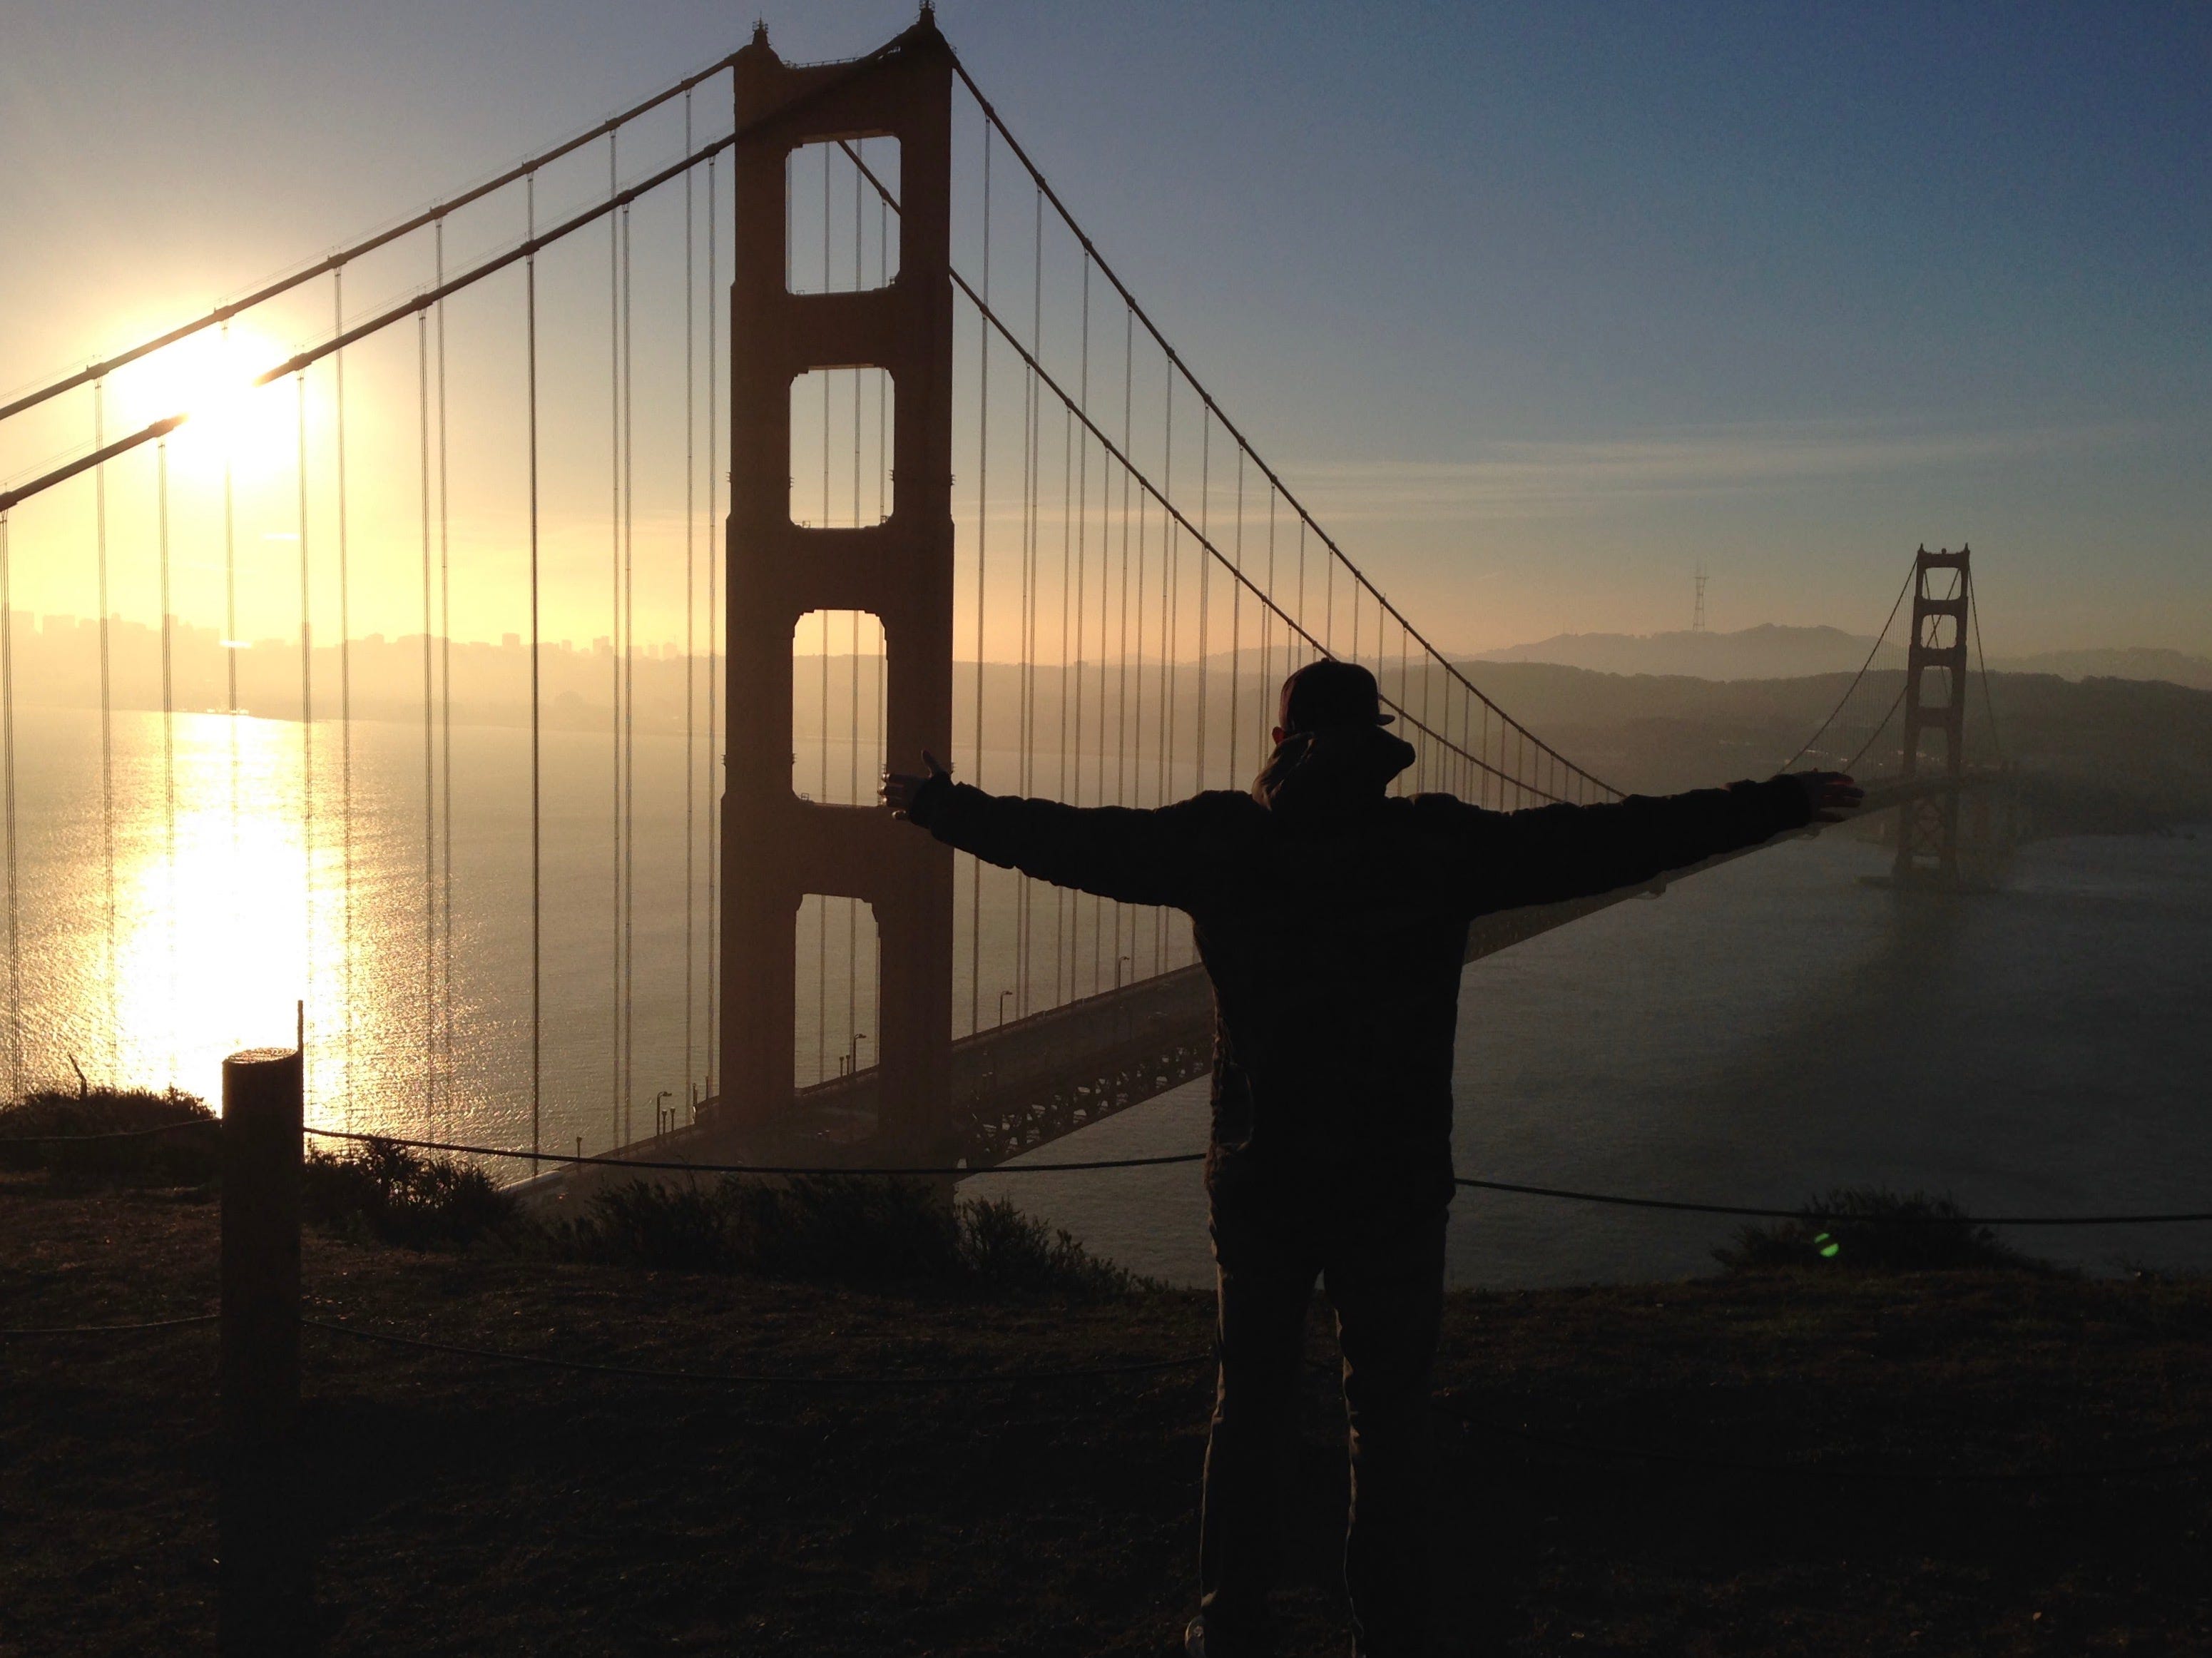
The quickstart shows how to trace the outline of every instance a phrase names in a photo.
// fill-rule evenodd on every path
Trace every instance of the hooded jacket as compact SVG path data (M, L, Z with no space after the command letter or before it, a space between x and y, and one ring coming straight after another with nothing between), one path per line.
M1811 817L1808 792L1789 777L1668 796L1493 812L1442 793L1391 797L1387 786L1416 759L1413 748L1376 726L1356 723L1290 737L1276 748L1249 793L1210 791L1158 809L1078 808L938 781L925 788L912 815L943 842L1045 881L1131 903L1185 910L1216 994L1212 1176L1231 1164L1406 1196L1407 1178L1449 1193L1450 1078L1468 923L1486 913L1610 892L1804 825Z

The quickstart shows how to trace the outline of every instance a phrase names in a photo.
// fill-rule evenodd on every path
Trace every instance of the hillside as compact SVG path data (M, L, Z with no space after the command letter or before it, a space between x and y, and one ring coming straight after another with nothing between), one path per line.
M1993 708L2003 757L2019 766L2045 831L2142 829L2212 818L2212 692L2153 681L2096 677L2070 683L2054 675L1992 672L1985 701L1978 684L1968 701L1967 749L1970 763L1994 761L1988 715ZM1770 772L1784 762L1829 713L1851 681L1849 674L1723 682L1674 676L1600 674L1549 664L1464 663L1472 681L1564 751L1624 789L1659 793ZM1841 764L1860 748L1900 689L1901 671L1871 671L1829 736L1802 763ZM1895 738L1887 733L1859 767L1869 776L1895 769Z

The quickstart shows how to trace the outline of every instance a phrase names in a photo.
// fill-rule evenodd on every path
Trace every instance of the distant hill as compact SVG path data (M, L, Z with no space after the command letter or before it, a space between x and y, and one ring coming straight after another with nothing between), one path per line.
M1719 682L1801 677L1857 671L1875 641L1834 628L1764 625L1731 632L1668 631L1650 635L1572 634L1481 653L1470 659L1481 662L1548 664L1612 674L1686 677ZM1990 659L1994 671L2051 674L2073 682L2093 677L2164 682L2197 689L2212 689L2212 659L2171 649L2131 647L2054 651ZM1887 642L1875 660L1875 668L1903 666L1903 647Z
M1796 627L1765 624L1733 632L1672 631L1650 635L1567 634L1538 642L1480 653L1480 661L1552 664L1613 674L1680 676L1717 681L1788 678L1857 671L1875 641L1830 627ZM1886 646L1876 665L1903 665L1903 649Z
M1990 661L1991 671L2051 674L2070 680L2100 677L2165 682L2197 689L2212 689L2212 659L2174 650L2139 647L2049 652Z

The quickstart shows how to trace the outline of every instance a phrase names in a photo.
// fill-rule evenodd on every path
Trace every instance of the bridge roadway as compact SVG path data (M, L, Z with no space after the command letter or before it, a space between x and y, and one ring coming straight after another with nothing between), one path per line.
M1209 1072L1212 1056L1213 1001L1203 969L1194 964L955 1041L951 1082L963 1130L956 1159L981 1173ZM766 1140L713 1127L690 1127L636 1143L609 1155L623 1159L819 1165L868 1165L884 1158L866 1138L875 1116L876 1073L872 1068L799 1090L789 1130ZM1674 872L1657 880L1570 902L1502 911L1479 918L1470 926L1466 960L1472 962L1630 899L1660 895L1674 882L1815 829L1808 829ZM1869 786L1867 811L1887 810L1946 786L1939 778ZM564 1185L572 1194L607 1175L591 1171L582 1177L544 1176L533 1187ZM1990 780L1969 776L1961 782L1973 787Z

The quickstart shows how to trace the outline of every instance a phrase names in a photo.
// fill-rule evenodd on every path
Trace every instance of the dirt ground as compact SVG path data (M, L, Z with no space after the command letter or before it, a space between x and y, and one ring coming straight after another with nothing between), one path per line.
M1634 1287L1453 1297L1437 1393L1442 1651L1455 1654L2212 1653L2207 1482L2212 1467L2212 1285L1972 1273L1863 1278L1787 1272ZM307 1516L323 1647L331 1654L1168 1654L1194 1598L1195 1499L1211 1373L909 1389L716 1387L570 1374L306 1333ZM453 1342L651 1366L788 1373L979 1370L1109 1363L1202 1350L1211 1327L1206 1298L1181 1292L1073 1307L405 1253L310 1238L305 1260L310 1315ZM0 1341L0 1654L198 1654L213 1650L216 1474L213 1327L142 1335ZM0 1327L145 1320L211 1309L216 1289L216 1208L160 1193L71 1194L0 1176ZM1286 1492L1285 1650L1302 1655L1348 1650L1335 1568L1346 1483L1325 1322L1316 1315L1304 1435Z

